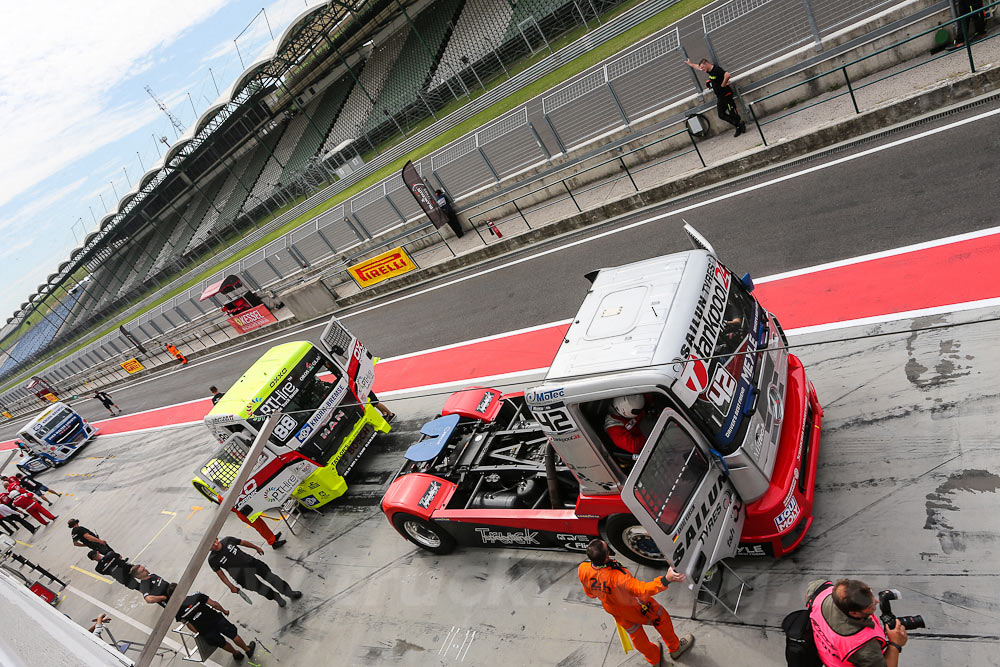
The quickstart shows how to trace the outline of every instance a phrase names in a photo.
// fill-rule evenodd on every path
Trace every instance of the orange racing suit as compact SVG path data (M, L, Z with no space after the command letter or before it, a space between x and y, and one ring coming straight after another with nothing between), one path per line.
M661 650L649 640L642 626L651 625L655 627L670 653L679 649L679 640L674 630L669 614L652 596L667 589L660 577L651 582L643 582L633 577L624 566L614 560L610 560L604 566L596 566L589 562L580 563L578 575L584 590L588 597L600 599L603 607L630 636L633 644L644 656L650 664L659 664Z

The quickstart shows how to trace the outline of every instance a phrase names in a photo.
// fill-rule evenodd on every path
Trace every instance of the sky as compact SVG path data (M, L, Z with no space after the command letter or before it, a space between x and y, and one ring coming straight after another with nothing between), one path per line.
M81 241L157 161L166 147L155 138L166 137L171 144L178 138L171 123L144 90L148 84L186 128L245 70L240 58L248 66L295 17L319 0L141 0L106 0L43 1L6 4L0 27L0 159L0 285L0 326L34 292Z

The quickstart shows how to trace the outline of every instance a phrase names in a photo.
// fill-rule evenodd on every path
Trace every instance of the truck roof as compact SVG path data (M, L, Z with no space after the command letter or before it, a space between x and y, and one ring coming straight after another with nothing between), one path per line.
M546 381L567 379L592 374L661 365L660 370L672 378L680 372L669 363L680 357L680 348L690 327L709 263L709 252L702 250L692 250L600 270L570 327L546 377Z
M247 420L252 414L254 409L267 398L296 364L314 347L311 343L303 341L294 341L275 346L267 350L232 386L206 416L227 415L234 415Z

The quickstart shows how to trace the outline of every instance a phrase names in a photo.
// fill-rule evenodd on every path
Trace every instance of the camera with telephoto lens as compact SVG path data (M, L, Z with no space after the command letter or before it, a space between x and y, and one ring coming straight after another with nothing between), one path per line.
M892 613L891 606L891 601L901 599L901 595L899 591L894 589L889 589L878 592L880 612L880 618L885 629L891 629L895 627L897 621L908 631L927 627L921 615L901 616L897 616Z

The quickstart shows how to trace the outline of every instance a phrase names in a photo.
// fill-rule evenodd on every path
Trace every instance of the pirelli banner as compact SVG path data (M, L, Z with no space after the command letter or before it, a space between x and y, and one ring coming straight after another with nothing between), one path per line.
M397 247L348 268L348 272L354 280L362 289L394 277L404 274L417 268L414 262L402 247Z
M411 161L408 161L404 166L401 176L408 189L434 226L439 229L448 224L449 220L448 216L439 206L433 192L422 179Z

